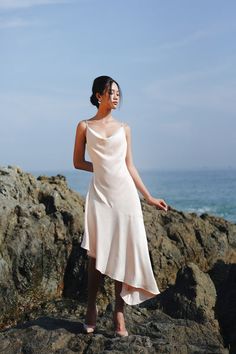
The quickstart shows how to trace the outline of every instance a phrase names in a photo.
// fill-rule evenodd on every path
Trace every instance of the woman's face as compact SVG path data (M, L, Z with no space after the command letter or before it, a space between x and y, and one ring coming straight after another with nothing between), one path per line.
M114 109L116 109L119 103L120 98L119 91L117 84L113 82L111 86L111 89L107 89L104 93L103 95L98 95L100 96L99 99L101 101L100 106L103 105L107 106L107 108Z

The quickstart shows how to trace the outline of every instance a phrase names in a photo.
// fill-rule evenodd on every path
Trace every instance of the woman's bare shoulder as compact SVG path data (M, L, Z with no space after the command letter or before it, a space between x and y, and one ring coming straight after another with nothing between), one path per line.
M115 122L119 125L123 125L125 127L129 127L129 126L127 122L122 120L117 120L116 118Z
M120 123L124 128L126 137L129 138L131 133L129 124L125 121L120 121Z
M87 121L89 121L93 118L89 118L87 119L81 119L77 124L77 129L82 129L83 131L86 127L87 123Z
M130 131L130 127L128 123L126 121L122 121L121 123L124 127L127 132Z
M87 123L85 122L89 119L80 119L82 120L78 121L76 131L77 136L86 138Z

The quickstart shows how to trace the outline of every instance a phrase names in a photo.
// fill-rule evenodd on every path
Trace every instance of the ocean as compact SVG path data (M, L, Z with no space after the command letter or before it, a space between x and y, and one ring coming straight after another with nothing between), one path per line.
M166 203L179 210L189 212L194 212L198 214L207 213L211 215L219 216L236 224L236 169L229 168L220 170L209 170L205 169L199 170L180 170L166 171L158 170L147 171L138 170L139 173L144 183L150 192L154 197L164 199ZM86 196L90 180L92 176L90 172L79 170L62 171L30 171L34 176L45 175L50 176L59 174L64 175L70 188L80 193L81 195Z

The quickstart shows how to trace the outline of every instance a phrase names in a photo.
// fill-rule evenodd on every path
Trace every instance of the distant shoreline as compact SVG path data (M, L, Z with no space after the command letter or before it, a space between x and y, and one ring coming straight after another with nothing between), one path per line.
M159 172L157 173L166 172L194 172L199 171L197 172L203 171L207 171L211 172L218 171L235 171L236 173L236 167L215 168L209 168L205 167L199 168L192 168L188 169L186 168L180 169L182 168L176 169L150 169L142 169L137 167L138 171L143 173L148 172ZM37 173L54 173L58 171L58 173L62 173L62 172L66 173L70 173L75 171L86 172L88 172L87 171L75 169L71 168L72 169L57 169L53 170L41 169L32 169L26 170L32 174Z
M236 168L213 169L208 168L194 169L162 170L160 169L138 170L142 179L147 187L154 196L165 199L167 203L175 207L179 210L187 212L194 212L199 215L203 213L207 213L211 215L222 217L231 222L236 223ZM30 171L36 178L40 175L53 176L57 174L65 176L69 187L85 197L87 192L89 183L94 173L86 171L73 169L67 170L63 170L37 171Z

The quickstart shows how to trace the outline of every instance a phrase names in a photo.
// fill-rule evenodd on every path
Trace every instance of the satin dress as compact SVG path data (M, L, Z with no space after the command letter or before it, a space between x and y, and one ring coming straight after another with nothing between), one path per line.
M122 282L122 289L120 295L127 304L132 305L138 304L155 296L160 293L154 276L150 259L146 234L139 195L136 187L127 167L125 159L127 148L126 136L124 127L125 123L121 122L117 130L109 137L103 137L95 130L91 126L90 121L85 121L87 126L86 129L86 143L89 156L93 165L93 173L85 199L84 230L81 247L87 250L87 255L96 258L96 268L97 270L115 280Z

